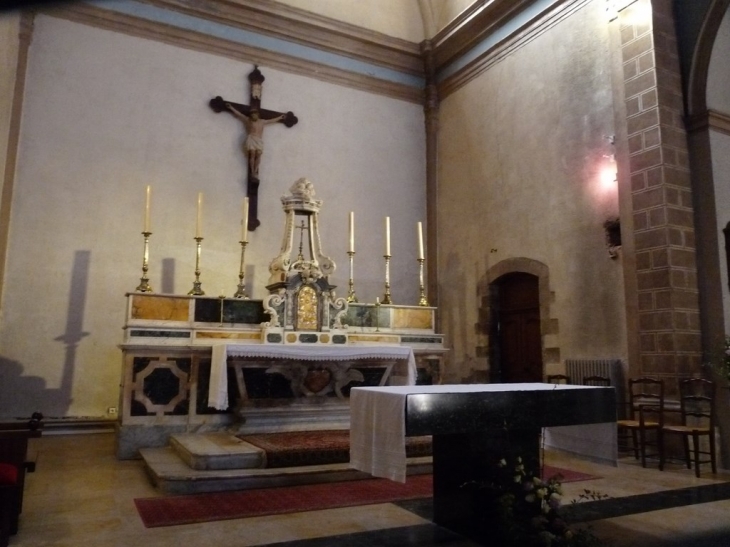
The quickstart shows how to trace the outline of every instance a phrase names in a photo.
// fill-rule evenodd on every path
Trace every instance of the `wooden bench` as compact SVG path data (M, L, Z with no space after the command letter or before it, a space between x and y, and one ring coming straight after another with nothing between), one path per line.
M28 460L28 439L41 437L43 427L41 414L36 413L30 421L6 422L0 422L0 547L7 547L10 536L17 533L19 516L22 510L25 473L35 471L35 462Z

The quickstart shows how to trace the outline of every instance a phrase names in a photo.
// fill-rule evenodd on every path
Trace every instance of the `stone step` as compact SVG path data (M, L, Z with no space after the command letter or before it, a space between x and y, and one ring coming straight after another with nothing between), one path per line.
M170 446L191 469L198 470L216 470L262 468L265 464L265 452L261 449L248 443L229 433L221 432L219 433L171 435L170 440Z
M281 468L262 468L207 470L192 469L170 446L163 448L142 448L140 452L152 482L160 491L170 494L185 494L283 486L352 480L371 478L369 474L351 468L348 463ZM428 457L408 458L407 474L423 474L432 472L432 458Z

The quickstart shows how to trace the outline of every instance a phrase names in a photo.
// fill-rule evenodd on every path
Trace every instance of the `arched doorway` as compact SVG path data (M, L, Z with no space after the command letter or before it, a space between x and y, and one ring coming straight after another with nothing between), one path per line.
M493 369L493 381L510 383L529 382L542 382L543 372L539 287L539 278L531 273L515 272L501 276L492 284L494 309L497 320L492 323L496 330L493 338L497 343L492 360L499 365Z

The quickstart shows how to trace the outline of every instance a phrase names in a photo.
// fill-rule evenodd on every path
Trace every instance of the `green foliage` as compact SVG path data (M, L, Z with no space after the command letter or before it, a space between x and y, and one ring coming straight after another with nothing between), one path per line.
M476 511L476 531L480 536L498 541L497 545L527 547L597 547L603 544L589 529L570 525L559 511L563 495L560 475L546 481L526 470L522 460L519 456L514 462L508 463L506 459L499 460L491 481L464 485L473 491ZM604 499L609 497L586 489L579 499L588 500Z

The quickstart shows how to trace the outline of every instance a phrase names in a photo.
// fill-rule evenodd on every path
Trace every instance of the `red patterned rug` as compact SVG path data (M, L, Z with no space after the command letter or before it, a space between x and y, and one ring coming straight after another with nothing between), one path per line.
M432 474L409 476L405 484L383 479L367 479L341 482L213 493L135 499L135 504L144 524L148 528L259 516L372 504L432 497Z
M266 452L266 467L271 468L307 466L349 462L349 430L324 430L322 431L291 432L239 435L240 439L260 448ZM406 437L406 457L431 456L431 437Z
M432 497L432 474L409 476L405 485L385 479L368 479L331 483L199 494L134 499L135 505L145 526L150 528L222 520L346 507ZM562 482L569 482L594 479L599 477L545 465L542 475L547 478L560 474Z

